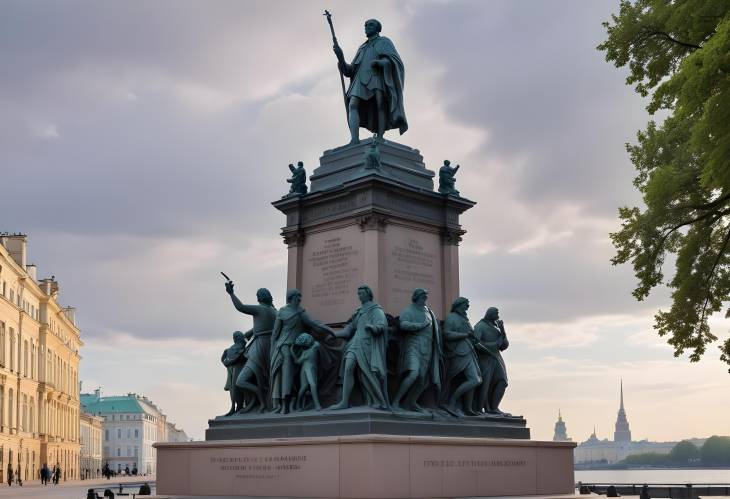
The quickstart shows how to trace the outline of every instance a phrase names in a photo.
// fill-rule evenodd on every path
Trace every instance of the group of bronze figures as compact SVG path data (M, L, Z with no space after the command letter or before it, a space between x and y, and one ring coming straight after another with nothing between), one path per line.
M509 345L497 308L490 307L473 328L467 316L469 301L462 297L456 298L443 324L426 304L429 292L420 288L413 290L412 301L397 318L390 316L375 302L372 290L365 284L356 290L361 304L343 328L337 331L311 318L301 306L301 293L295 289L287 291L285 306L276 311L270 292L264 288L257 290L257 305L243 304L235 294L233 281L228 280L226 289L236 309L253 317L253 328L245 333L233 332L233 345L224 351L221 359L227 370L226 390L230 393L231 407L226 416L254 411L286 414L292 411L321 410L325 405L330 410L339 410L358 405L396 412L433 413L441 410L454 416L507 415L498 408L507 386L506 369L500 352Z

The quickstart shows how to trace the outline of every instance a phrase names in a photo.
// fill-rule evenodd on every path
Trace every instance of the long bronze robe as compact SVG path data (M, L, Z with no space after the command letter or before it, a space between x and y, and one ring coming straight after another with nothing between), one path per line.
M372 386L381 388L382 400L387 401L386 335L388 326L386 316L381 306L374 302L368 302L359 307L345 326L345 330L351 335L343 353L343 359L349 355L354 355L362 376L366 376ZM375 327L377 334L372 334L364 328L369 325Z
M343 74L351 78L350 84L347 94L348 99L354 96L361 99L359 111L360 125L374 133L378 132L377 106L373 91L378 90L383 91L386 101L386 130L398 128L401 136L408 128L403 101L404 65L392 42L386 37L377 35L364 43L360 46L351 64L340 65ZM371 68L371 63L377 59L388 59L387 63L381 72Z

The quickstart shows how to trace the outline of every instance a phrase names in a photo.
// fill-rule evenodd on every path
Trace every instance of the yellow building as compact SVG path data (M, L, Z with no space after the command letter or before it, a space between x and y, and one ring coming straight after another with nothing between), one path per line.
M79 350L83 344L74 317L75 309L58 304L59 283L53 278L37 280L35 265L27 264L27 236L20 234L0 234L0 483L6 482L9 470L27 480L38 479L40 469L45 462L50 467L60 465L63 480L79 479L79 443L80 411L78 373L80 357Z

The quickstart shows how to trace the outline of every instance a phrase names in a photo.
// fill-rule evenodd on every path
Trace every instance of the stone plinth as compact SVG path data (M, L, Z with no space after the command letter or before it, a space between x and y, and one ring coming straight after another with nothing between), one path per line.
M157 443L157 493L161 495L210 496L389 498L544 495L573 493L573 443L502 439L362 435L364 436L242 440L181 443Z
M370 175L373 171L365 168L364 156L373 140L369 138L356 145L348 145L325 151L320 160L320 166L314 170L311 180L311 192L322 191L337 187L358 177ZM434 187L433 178L435 173L425 167L422 156L418 150L407 146L386 140L379 144L381 166L379 174L410 186L429 191L433 191Z
M312 190L308 195L286 197L272 204L287 216L282 232L288 251L287 287L302 291L302 303L312 317L331 325L338 325L347 320L358 305L356 290L362 282L370 285L377 300L388 313L396 316L410 302L413 289L420 287L429 290L429 306L442 318L459 292L458 244L464 232L459 223L459 215L476 204L464 198L442 195L433 191L433 172L426 169L418 151L398 144L387 142L381 146L381 170L365 169L364 158L368 142L325 152L312 177Z
M409 436L491 437L498 438L530 439L530 431L523 417L502 417L486 415L475 417L456 418L447 414L434 413L426 417L416 413L395 413L388 411L374 409L367 406L360 406L345 410L335 411L327 410L290 413L286 415L272 414L252 414L228 417L220 417L210 420L206 435L206 440L225 440L288 437L307 437L375 434Z

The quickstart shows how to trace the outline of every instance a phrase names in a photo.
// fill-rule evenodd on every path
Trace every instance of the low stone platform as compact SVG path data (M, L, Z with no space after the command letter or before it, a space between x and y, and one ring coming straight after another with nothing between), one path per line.
M240 497L405 498L552 495L574 493L573 455L574 443L503 439L369 435L343 437L260 439L153 444L157 450L157 491L158 495L205 497L215 496Z
M396 413L364 407L357 407L334 412L330 410L299 412L285 415L263 414L254 414L216 418L209 421L209 427L206 431L206 441L266 438L310 437L378 434L383 435L465 437L530 439L530 431L524 418L520 416L504 417L486 415L482 416L457 418L443 411L434 412L427 416L417 413Z

